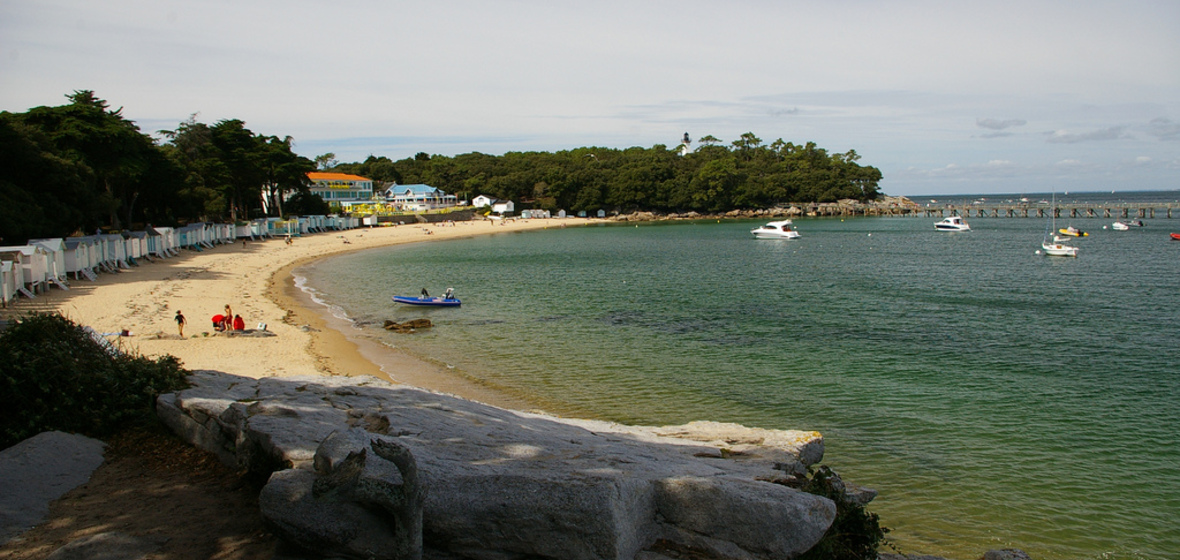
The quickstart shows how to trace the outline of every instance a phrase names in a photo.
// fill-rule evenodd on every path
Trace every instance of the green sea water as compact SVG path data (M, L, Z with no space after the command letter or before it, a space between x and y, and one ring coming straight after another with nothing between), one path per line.
M754 240L748 231L758 222L683 222L561 228L367 251L327 259L297 271L307 289L366 336L450 366L454 372L560 414L654 425L711 420L768 428L818 430L825 435L827 463L848 479L881 492L871 504L898 550L969 560L995 548L1021 547L1038 560L1180 558L1180 242L1169 241L1168 231L1180 231L1180 219L1147 220L1146 227L1120 232L1104 229L1113 220L1075 219L1069 223L1090 232L1077 259L1036 255L1046 225L1037 219L975 218L970 233L937 232L926 218L797 219L803 238L795 241ZM416 295L424 286L435 293L454 286L463 307L427 310L391 304L392 294ZM410 336L385 333L380 322L430 317L435 328Z

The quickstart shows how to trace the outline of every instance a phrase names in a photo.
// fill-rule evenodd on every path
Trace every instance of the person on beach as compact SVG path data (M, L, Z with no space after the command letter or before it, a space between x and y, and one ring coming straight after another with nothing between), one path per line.
M225 319L223 315L218 314L212 317L213 329L217 331L223 331L225 327Z
M233 320L233 329L236 331L245 331L245 324L243 319L240 315L236 315Z
M184 327L187 322L185 318L180 310L178 310L175 317L175 320L178 326L178 330L180 338L184 338Z
M234 315L230 305L226 303L224 310L223 319L224 323L221 330L228 330L232 328L232 324Z

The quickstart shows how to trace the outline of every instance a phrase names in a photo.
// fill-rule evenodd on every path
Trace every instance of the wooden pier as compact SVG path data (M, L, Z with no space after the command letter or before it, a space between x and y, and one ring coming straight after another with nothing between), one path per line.
M804 215L822 217L849 216L882 216L945 217L957 215L969 218L1049 218L1053 208L1049 203L1007 203L933 204L924 206L915 204L867 204L843 202L839 203L817 204L812 203L790 205L801 210ZM1131 219L1180 218L1180 202L1164 203L1108 203L1102 204L1058 203L1056 207L1056 218L1080 218Z

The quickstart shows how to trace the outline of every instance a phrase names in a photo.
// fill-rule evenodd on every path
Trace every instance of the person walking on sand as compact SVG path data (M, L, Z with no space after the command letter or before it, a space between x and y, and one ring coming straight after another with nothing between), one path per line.
M185 318L180 310L178 310L175 317L175 321L177 322L179 335L183 340L184 337L184 327L187 322Z

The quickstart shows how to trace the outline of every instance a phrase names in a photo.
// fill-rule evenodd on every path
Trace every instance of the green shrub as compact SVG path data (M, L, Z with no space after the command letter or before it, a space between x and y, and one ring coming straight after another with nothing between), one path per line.
M103 437L131 423L154 419L154 399L160 394L187 387L186 372L174 356L165 356L154 360L123 352L113 352L92 337L84 328L57 314L34 314L20 320L0 334L0 450L43 431L56 430Z
M876 560L878 556L877 547L884 542L888 529L880 526L878 516L867 511L863 505L857 503L848 496L844 483L836 473L826 466L819 466L809 478L798 486L804 491L831 499L836 504L837 510L836 516L830 528L824 536L812 549L800 556L798 560Z

